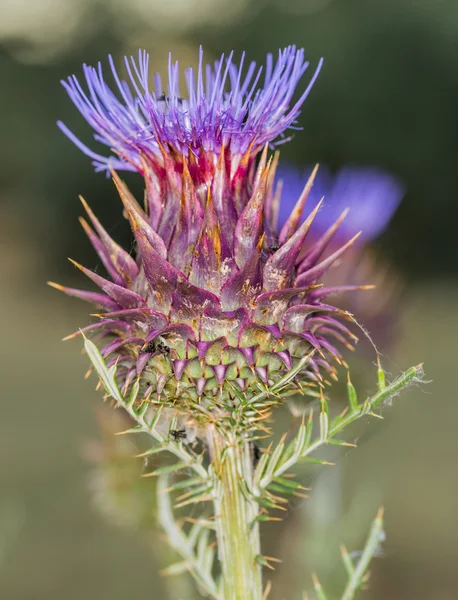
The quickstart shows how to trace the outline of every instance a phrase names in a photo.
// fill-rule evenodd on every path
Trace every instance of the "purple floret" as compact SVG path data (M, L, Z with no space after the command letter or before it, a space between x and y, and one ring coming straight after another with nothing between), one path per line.
M83 69L87 90L83 88L75 75L62 82L73 102L95 132L94 139L110 148L116 154L107 157L94 152L85 145L62 123L57 123L62 131L86 154L92 159L96 170L121 169L142 171L145 157L152 159L161 155L161 147L187 156L190 152L198 156L202 153L218 154L224 145L233 154L244 154L253 142L253 153L268 143L280 143L285 140L285 130L295 127L300 110L318 75L322 62L320 61L305 90L294 103L293 97L299 81L309 66L304 60L304 50L290 46L279 52L275 64L271 53L267 55L265 67L258 67L254 61L244 70L244 52L238 65L234 64L232 52L227 58L223 55L213 64L203 64L203 52L200 48L198 73L190 67L185 74L187 93L179 90L179 64L169 59L168 81L164 87L158 73L153 78L153 86L150 85L149 56L145 51L139 51L137 59L124 57L128 81L120 80L112 58L109 59L114 85L112 90L105 81L100 62L96 68L84 65Z
M405 187L397 178L378 168L345 166L334 176L326 167L320 166L314 184L307 201L311 210L324 197L323 205L315 219L312 232L319 236L329 228L346 208L350 209L338 230L339 236L347 239L362 230L360 241L367 242L379 236L387 227L405 193ZM294 168L279 165L277 178L283 181L279 219L280 225L286 221L313 169L306 169L303 174Z

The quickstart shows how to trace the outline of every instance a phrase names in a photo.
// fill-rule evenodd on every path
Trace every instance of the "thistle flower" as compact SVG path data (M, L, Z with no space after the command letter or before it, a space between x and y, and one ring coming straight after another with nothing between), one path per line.
M135 239L133 256L112 239L83 199L87 218L80 221L106 270L106 277L74 263L101 290L96 292L51 285L98 306L97 321L78 331L97 339L101 352L90 339L84 345L106 390L136 421L135 431L146 431L157 443L142 455L171 452L179 461L145 474L157 476L158 518L171 544L185 561L169 568L171 573L189 570L206 594L218 600L260 600L267 595L262 586L261 569L275 559L261 555L259 523L270 519L268 509L283 508L281 495L301 494L302 486L286 477L289 470L324 443L347 444L336 437L347 425L367 414L417 376L421 367L412 368L387 386L379 364L378 393L361 404L348 377L348 408L332 419L322 387L336 376L336 364L345 364L340 350L357 340L345 320L354 321L352 315L327 303L327 297L338 291L362 289L352 285L322 285L323 277L358 238L359 233L344 242L337 235L346 214L340 215L315 242L310 232L321 207L321 200L306 217L303 210L315 182L315 167L287 217L282 214L280 189L274 185L279 153L268 159L268 146L294 124L300 108L318 72L297 102L291 103L295 88L306 67L302 51L292 47L280 52L276 67L268 57L264 86L256 91L260 75L253 63L242 77L243 58L238 68L232 66L232 56L204 69L201 52L197 80L187 71L188 98L178 95L178 65L170 65L166 94L157 78L155 93L148 90L146 54L125 64L136 95L113 72L122 101L106 86L100 69L84 68L90 96L86 95L74 77L66 85L71 97L96 132L96 139L112 147L116 157L105 158L87 149L64 126L60 125L82 150L94 158L96 169L110 169ZM295 438L285 445L285 435L271 452L256 458L253 443L259 436L274 405L296 393L320 398L320 419L302 422ZM187 488L175 508L207 501L214 503L212 519L193 520L189 530L173 516L170 494ZM145 180L146 194L144 208L136 201L113 167L140 171ZM358 588L368 565L352 567L351 590ZM214 580L214 535L221 569L221 583ZM204 442L209 462L184 443ZM186 479L169 484L169 474L186 468Z
M303 52L292 46L280 52L276 66L268 56L264 87L256 90L261 73L252 62L246 76L242 77L243 56L238 69L232 63L232 55L203 68L201 51L197 82L191 70L187 73L188 99L180 99L178 88L178 65L169 63L169 80L164 101L161 82L156 76L156 92L147 91L148 55L139 54L139 64L125 60L136 94L135 98L112 70L124 104L105 85L101 69L84 68L90 96L86 96L74 77L65 85L71 97L97 133L96 138L113 147L125 162L116 165L135 168L144 174L148 196L144 211L114 171L113 176L136 241L137 253L135 258L115 244L83 199L91 226L82 218L81 223L107 271L108 279L77 265L103 292L89 292L55 286L70 294L100 305L99 322L82 329L103 339L103 357L117 366L119 381L125 394L136 381L140 382L139 402L157 402L180 410L186 422L188 436L198 434L203 408L230 420L232 408L274 384L297 364L300 371L300 382L292 381L288 389L316 392L327 376L336 377L335 362L342 362L341 352L331 340L347 345L356 338L338 318L339 310L323 302L330 291L319 286L321 276L355 240L357 235L322 261L328 243L304 251L304 243L319 209L318 205L301 224L304 206L313 184L314 172L281 229L277 229L279 198L272 189L279 155L267 162L267 145L256 169L252 160L260 146L276 139L293 122L318 72L298 101L289 107L296 86L308 63L304 63ZM95 166L107 168L114 163L97 155Z
M137 60L131 57L124 60L128 81L121 81L111 56L109 60L115 90L106 83L101 64L96 68L84 65L87 93L75 75L62 82L70 97L83 116L95 131L94 138L111 149L111 156L106 157L89 149L60 121L59 127L92 160L97 171L114 169L137 171L145 177L150 215L156 215L162 203L167 203L170 211L178 211L183 169L187 169L198 194L205 194L215 177L218 161L222 162L217 175L224 180L218 183L232 199L228 204L236 204L239 212L248 199L240 197L247 172L252 168L254 158L264 145L285 142L285 130L295 128L300 109L319 73L321 60L306 88L297 100L292 102L296 87L309 65L304 59L304 50L291 46L279 51L277 61L269 53L264 69L251 62L244 74L244 53L238 65L234 64L232 52L226 59L224 55L212 65L203 63L203 52L200 48L197 73L190 67L186 72L187 96L181 97L178 63L169 58L168 83L164 86L158 73L153 76L153 91L150 90L149 59L147 52L139 51Z

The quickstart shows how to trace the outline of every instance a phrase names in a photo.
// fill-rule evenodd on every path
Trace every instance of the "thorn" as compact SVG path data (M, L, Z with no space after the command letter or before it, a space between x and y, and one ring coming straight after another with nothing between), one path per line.
M80 270L83 271L84 267L80 264L74 260L72 258L68 257L68 260L75 266Z
M349 406L346 406L343 410L339 415L339 418L341 418L345 416L349 410Z
M62 338L62 341L67 341L71 339L73 339L77 337L82 333L79 330Z
M317 573L312 573L312 577L313 585L315 591L320 598L326 598L323 588L316 574Z
M281 563L284 562L280 559L274 557L268 556L264 556L265 559L270 561L273 562L277 563Z
M130 434L135 432L131 429L123 430L125 431L116 432L115 435L125 435Z
M267 600L268 597L272 588L272 584L271 580L268 580L265 587L263 595L263 600Z
M377 418L381 420L384 420L384 417L381 415L375 413L371 411L371 412L367 413L371 416Z
M294 496L303 499L308 499L310 496L308 494L304 494L297 491L295 491L291 494Z

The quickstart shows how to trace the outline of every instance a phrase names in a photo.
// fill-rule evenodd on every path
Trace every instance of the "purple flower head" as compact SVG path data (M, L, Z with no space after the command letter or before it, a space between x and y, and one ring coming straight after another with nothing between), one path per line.
M371 167L343 167L334 177L326 167L319 167L308 201L313 208L324 196L324 203L314 222L314 233L319 236L329 228L346 208L350 209L337 232L345 239L363 231L359 241L365 243L374 239L383 232L388 225L405 192L403 184L396 178L380 169ZM306 169L303 175L291 167L279 166L278 178L282 180L282 192L279 217L280 225L286 220L309 177L312 169Z
M191 68L186 71L185 78L187 91L180 90L178 63L169 58L168 81L164 86L158 73L150 84L149 57L145 51L139 51L137 61L132 57L124 59L129 81L120 80L111 55L109 61L114 84L111 89L105 80L101 64L96 68L83 65L86 91L74 75L62 82L71 99L95 132L95 140L109 147L113 154L107 157L88 149L62 122L57 123L62 131L86 154L92 158L96 170L122 169L145 172L145 161L163 165L163 153L188 156L192 154L198 162L203 156L206 162L215 162L223 147L231 157L244 155L248 150L252 156L267 143L280 143L286 140L284 131L295 127L301 107L314 83L321 67L321 60L303 94L293 103L293 97L299 81L310 64L304 60L304 50L291 46L279 51L277 61L268 53L264 69L251 62L245 72L243 53L239 64L233 64L233 52L227 58L223 55L212 65L203 63L203 52L200 48L198 73Z
M336 377L336 365L343 363L342 347L352 348L357 339L347 321L347 315L329 303L328 298L336 293L362 289L345 280L343 284L322 285L325 274L351 250L355 237L335 247L333 235L310 244L310 234L319 206L309 213L303 222L304 197L303 193L280 231L277 226L278 197L273 187L278 157L268 158L267 148L262 154L257 167L249 170L244 187L233 187L227 176L224 150L216 164L212 185L202 194L191 177L189 159L184 156L182 174L165 169L173 179L164 181L165 191L150 193L145 207L139 204L115 171L113 177L135 239L135 254L129 253L114 241L83 200L88 219L80 220L106 271L106 277L74 263L100 290L96 292L52 285L70 295L86 300L99 306L98 321L81 330L100 340L102 354L110 366L116 363L119 384L125 394L135 385L139 385L138 398L140 405L162 404L199 425L201 405L233 428L233 409L241 394L253 399L262 387L278 381L294 366L304 362L300 368L301 388L291 381L291 389L314 395L328 379ZM334 234L339 226L338 220L333 228Z

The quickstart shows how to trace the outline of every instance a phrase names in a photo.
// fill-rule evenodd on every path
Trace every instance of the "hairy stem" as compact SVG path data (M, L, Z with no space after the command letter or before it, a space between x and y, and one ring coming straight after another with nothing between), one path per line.
M214 509L219 561L221 565L223 596L224 600L262 600L262 589L261 568L257 561L260 551L259 525L255 520L258 514L258 504L250 496L248 491L251 487L253 472L253 463L248 440L239 438L235 435L222 433L215 427L211 427L208 436L215 484L214 489Z

